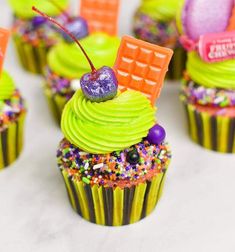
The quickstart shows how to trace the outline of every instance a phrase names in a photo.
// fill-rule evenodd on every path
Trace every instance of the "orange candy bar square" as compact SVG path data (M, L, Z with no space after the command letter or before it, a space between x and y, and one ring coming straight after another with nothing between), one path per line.
M87 20L90 32L104 32L109 34L110 35L116 35L118 31L118 17L120 0L81 0L80 11L80 15Z
M128 89L133 89L144 93L151 101L153 105L159 96L163 85L164 80L173 52L171 49L166 48L151 44L128 36L123 36L114 67L118 81L120 89L123 90Z
M2 28L0 28L0 74L2 71L3 65L6 51L9 39L10 33L10 31Z

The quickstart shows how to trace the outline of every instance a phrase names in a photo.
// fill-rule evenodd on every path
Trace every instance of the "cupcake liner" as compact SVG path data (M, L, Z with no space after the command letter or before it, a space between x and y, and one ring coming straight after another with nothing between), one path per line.
M34 46L24 41L18 36L13 36L13 40L18 53L18 56L20 61L22 65L27 71L38 74L42 74L46 65L47 61L47 55L49 48L42 45L36 46Z
M52 94L51 90L47 87L45 85L44 89L44 93L49 107L55 121L60 125L61 118L62 112L66 103L67 103L68 99L64 96L62 96L58 94Z
M17 121L10 123L10 124L7 128L0 132L0 170L5 168L11 164L17 159L21 152L23 147L24 131L25 112L24 114L20 115Z
M94 185L92 186L84 183L84 182L76 180L69 176L65 168L62 173L65 183L69 199L72 206L75 211L86 220L97 224L109 226L119 226L134 223L142 219L151 213L154 209L158 201L161 196L165 178L166 170L154 176L151 181L147 181L140 184L122 189L118 187L114 188Z
M186 52L182 47L178 47L174 49L174 53L170 63L169 65L169 69L167 73L166 78L170 80L178 80L182 78L184 70L185 70L186 64L187 53Z
M198 111L194 105L190 104L183 100L184 107L186 112L189 132L189 134L193 141L197 143L205 148L216 151L224 153L235 153L235 117L231 118L226 116L219 115L213 116L206 112L202 112Z

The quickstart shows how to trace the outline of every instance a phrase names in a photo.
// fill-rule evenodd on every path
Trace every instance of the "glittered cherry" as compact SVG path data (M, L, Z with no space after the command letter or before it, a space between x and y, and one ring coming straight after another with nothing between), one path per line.
M166 136L166 133L163 127L158 124L155 124L149 131L147 138L147 140L148 140L150 144L161 144L164 140Z
M88 26L87 22L84 18L80 17L72 17L63 9L61 7L58 3L53 0L50 0L50 1L66 18L67 19L64 25L67 30L72 34L73 34L76 39L80 39L86 37L88 34ZM60 30L61 33L63 37L66 41L71 43L71 42L75 41L65 32Z
M32 9L36 12L61 28L69 37L74 40L83 53L87 60L91 68L91 72L86 74L82 76L80 82L81 88L85 97L90 100L96 102L100 102L105 101L111 99L115 97L117 93L118 82L114 72L111 68L105 66L97 70L96 69L82 46L75 36L63 26L55 20L39 10L33 6Z

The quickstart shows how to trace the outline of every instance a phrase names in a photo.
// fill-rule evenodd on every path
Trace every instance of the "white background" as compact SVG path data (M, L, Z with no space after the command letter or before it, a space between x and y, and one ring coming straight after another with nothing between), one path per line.
M178 100L179 84L168 83L165 87L158 103L157 118L166 129L173 152L173 158L170 166L162 199L153 214L137 224L121 227L104 227L92 224L77 216L70 207L62 178L56 166L55 154L58 143L62 136L59 129L54 123L50 115L41 90L42 79L26 73L20 68L11 44L8 49L5 67L14 78L28 102L29 111L27 120L25 149L20 158L11 168L0 172L0 252L54 251L58 252L89 251L139 251L178 252L187 251L198 252L211 251L215 252L228 251L235 251L235 241L234 237L235 229L235 155L229 155L219 154L205 150L191 142L187 135L183 110ZM120 21L120 34L130 33L131 15L138 4L138 0L122 0L122 11ZM0 0L0 26L9 27L11 19L10 11L5 0Z

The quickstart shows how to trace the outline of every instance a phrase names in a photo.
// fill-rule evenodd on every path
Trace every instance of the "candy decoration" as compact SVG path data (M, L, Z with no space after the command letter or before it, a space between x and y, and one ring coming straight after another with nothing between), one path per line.
M94 73L90 73L83 75L80 81L81 83L81 87L84 94L88 99L94 102L99 102L109 100L115 97L117 93L118 83L114 72L111 68L107 67L102 67Z
M234 5L231 18L230 19L229 24L227 28L228 31L234 31L235 29L235 2Z
M137 164L139 162L140 158L140 156L137 150L135 149L132 150L127 153L127 161L131 164Z
M133 89L141 92L145 94L151 101L153 106L160 94L163 84L164 78L166 74L173 52L171 49L166 48L151 44L128 36L123 36L114 67L118 81L119 88L123 91L127 89Z
M2 28L0 28L0 74L1 74L4 61L6 51L9 39L10 33L10 31Z
M39 16L35 16L32 20L32 24L33 28L37 28L44 24L46 21L47 20L43 17Z
M61 7L58 3L53 0L50 0L51 3L66 17L67 21L64 25L66 29L76 37L76 39L80 39L86 37L88 34L88 25L86 21L86 20L81 17L71 17L67 11L61 8ZM72 40L65 32L62 32L62 36L64 37L65 41L70 42L70 43L73 42L73 38Z
M225 31L229 23L230 18L232 13L232 10L234 6L234 0L202 0L185 0L185 1L181 16L181 20L183 27L183 31L191 40L197 41L201 35L212 33L222 32Z
M96 69L82 46L75 36L63 26L55 20L39 10L35 7L33 5L32 9L36 12L50 21L61 28L61 30L65 32L79 47L83 53L91 67L91 73L88 73L81 77L81 88L85 96L92 101L100 102L106 100L111 99L116 95L117 91L117 80L115 75L112 69L108 67L103 67L97 70Z
M166 136L166 133L163 127L158 124L155 124L149 131L149 133L147 137L147 140L152 144L161 144L164 140Z
M87 20L89 28L89 32L96 32L101 31L109 34L110 35L116 35L118 30L118 16L119 10L120 0L81 0L80 11L80 15L86 20Z
M74 18L70 18L68 22L65 24L65 28L77 38L75 39L80 39L86 37L88 34L88 26L86 20L80 17L76 17ZM62 32L62 35L65 40L70 43L74 41L74 40L70 38L71 37L64 32Z

